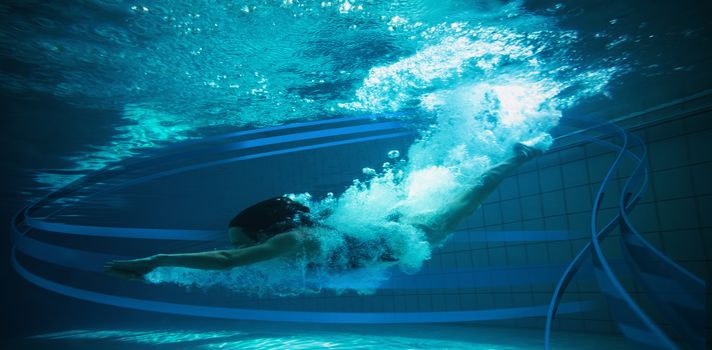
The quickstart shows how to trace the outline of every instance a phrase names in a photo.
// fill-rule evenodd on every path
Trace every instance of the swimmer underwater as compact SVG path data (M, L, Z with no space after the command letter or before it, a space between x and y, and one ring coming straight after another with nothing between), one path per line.
M308 259L319 255L321 247L315 236L319 231L320 221L309 217L309 208L286 197L277 197L260 202L240 212L230 223L228 229L229 240L236 248L192 253L168 254L159 254L144 258L129 260L116 260L105 263L104 270L109 274L132 280L144 280L144 276L158 267L180 267L207 270L224 270L256 263L277 258L297 258L297 254L304 254ZM518 142L513 148L511 157L487 170L476 184L460 195L454 196L448 205L448 210L426 223L412 219L407 223L423 231L428 242L434 246L442 242L458 225L462 220L472 214L497 187L503 179L529 160L543 153L539 148ZM358 242L353 239L346 242L349 251L341 253L348 254L349 268L361 267L357 258L360 253L356 250L373 249L373 242ZM399 261L388 249L381 249L377 260L386 264ZM400 220L398 216L394 216L394 220Z

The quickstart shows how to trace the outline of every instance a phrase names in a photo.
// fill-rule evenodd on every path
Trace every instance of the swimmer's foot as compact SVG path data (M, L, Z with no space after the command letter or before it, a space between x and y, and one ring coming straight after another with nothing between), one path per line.
M540 155L544 153L544 151L538 148L531 146L525 144L520 142L515 144L513 148L513 151L516 156L527 160L535 157Z
M533 138L522 142L520 142L514 145L513 150L516 156L521 157L525 159L530 159L540 155L552 145L553 140L549 134L544 133L539 136Z

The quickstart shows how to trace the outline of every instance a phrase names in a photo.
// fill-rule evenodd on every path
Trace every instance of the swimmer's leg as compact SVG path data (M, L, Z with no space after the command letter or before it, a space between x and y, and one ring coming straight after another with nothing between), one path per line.
M513 149L514 155L506 160L490 168L481 178L481 183L472 187L463 195L453 201L450 210L428 227L424 227L426 231L432 233L439 232L446 234L456 229L460 221L472 214L487 198L499 185L504 179L529 160L543 153L540 149L525 145L521 143L517 143Z

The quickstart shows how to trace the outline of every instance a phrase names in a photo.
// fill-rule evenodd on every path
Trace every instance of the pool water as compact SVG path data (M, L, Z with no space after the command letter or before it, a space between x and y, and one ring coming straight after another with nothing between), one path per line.
M698 348L706 340L698 331L707 315L699 300L712 269L709 228L710 125L712 105L712 10L707 2L583 1L330 0L149 1L92 0L77 2L3 2L0 6L0 134L3 144L2 218L6 223L3 276L9 287L3 296L3 341L11 348L174 348L178 349L315 348L541 349L546 329L553 330L551 344L556 349L624 349L640 343L669 349L689 341ZM230 248L224 226L238 211L264 199L283 194L309 208L325 228L318 236L323 258L337 256L347 240L383 242L394 261L379 265L374 251L351 272L346 258L320 270L306 258L278 259L220 272L167 267L152 271L143 283L112 278L102 271L109 260ZM432 222L449 211L453 199L477 185L492 167L510 158L520 142L545 152L519 168L444 242L430 242L418 222ZM556 304L558 308L548 329L544 320Z

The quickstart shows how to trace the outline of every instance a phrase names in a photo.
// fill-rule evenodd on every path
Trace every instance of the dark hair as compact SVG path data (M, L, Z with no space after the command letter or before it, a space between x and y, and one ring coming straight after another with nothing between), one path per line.
M234 217L230 222L228 228L235 227L240 228L248 237L257 242L261 242L280 233L286 232L302 225L312 226L314 224L309 217L309 208L287 197L276 197L262 201L243 210Z

